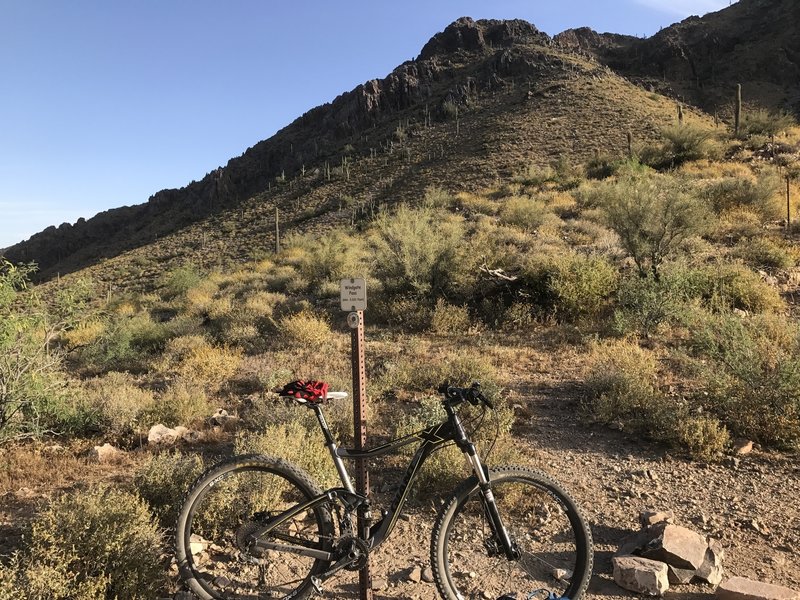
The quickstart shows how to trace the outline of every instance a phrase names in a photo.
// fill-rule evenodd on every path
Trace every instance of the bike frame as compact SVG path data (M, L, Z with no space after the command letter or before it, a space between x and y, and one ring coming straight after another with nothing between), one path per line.
M325 444L330 452L344 487L331 489L301 505L292 508L272 518L269 524L254 533L256 547L291 552L331 562L338 558L334 553L303 544L289 546L261 539L261 537L288 520L301 513L336 499L341 500L346 507L368 506L369 500L356 493L342 459L368 459L388 454L416 441L422 440L405 473L399 489L382 519L370 527L368 539L364 540L372 550L381 545L390 535L405 504L410 489L420 469L432 452L448 442L454 442L465 455L478 481L488 518L501 549L511 561L519 557L501 521L491 491L488 472L482 465L474 444L467 436L460 419L450 404L444 401L443 405L448 415L448 420L374 448L359 451L338 447L327 425L320 405L308 405L315 413L325 438Z

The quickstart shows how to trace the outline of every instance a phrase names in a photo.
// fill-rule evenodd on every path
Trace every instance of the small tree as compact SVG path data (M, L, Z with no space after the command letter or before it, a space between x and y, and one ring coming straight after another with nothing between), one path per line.
M607 187L603 195L601 204L608 224L619 236L623 247L633 259L642 277L651 274L657 281L660 277L660 266L677 248L682 241L692 236L704 233L710 224L710 213L705 203L691 194L672 178L664 176L635 174Z
M35 269L33 265L15 265L0 258L0 439L38 435L51 424L53 413L58 411L56 400L63 389L61 371L63 352L54 345L57 336L72 326L83 306L88 288L82 284L68 286L55 290L48 304L29 284L29 274Z

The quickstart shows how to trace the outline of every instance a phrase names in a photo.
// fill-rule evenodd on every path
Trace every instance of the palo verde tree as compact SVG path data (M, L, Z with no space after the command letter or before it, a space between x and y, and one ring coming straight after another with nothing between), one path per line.
M633 172L606 186L601 195L601 204L607 223L619 236L622 246L632 258L642 276L652 275L655 280L659 281L661 266L676 250L681 242L690 237L703 234L710 224L710 212L705 201L701 200L679 180L671 176L648 173Z
M37 436L52 428L64 415L59 403L64 391L62 372L63 352L55 343L59 335L75 324L85 306L88 288L85 282L53 289L52 297L46 302L29 282L29 275L36 268L32 265L15 265L0 257L0 441L16 438Z

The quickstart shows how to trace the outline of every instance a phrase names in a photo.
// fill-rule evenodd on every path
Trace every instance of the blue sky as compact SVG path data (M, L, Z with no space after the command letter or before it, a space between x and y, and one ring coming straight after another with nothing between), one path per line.
M47 227L88 217L109 208L146 202L157 190L187 185L278 130L300 115L367 80L384 76L402 62L415 57L428 39L458 17L489 18L524 18L551 35L571 27L589 26L596 30L647 36L684 17L728 7L730 0L492 0L372 2L233 0L224 3L207 0L0 0L0 248L9 246Z

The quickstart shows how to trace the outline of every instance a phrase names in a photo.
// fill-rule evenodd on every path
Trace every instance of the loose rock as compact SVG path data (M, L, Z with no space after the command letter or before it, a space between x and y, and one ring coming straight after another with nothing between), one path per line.
M640 557L624 556L612 558L614 580L620 587L633 592L655 596L661 596L669 589L668 568L665 563Z
M733 577L720 585L717 589L716 596L721 600L800 600L800 593L785 587L760 582L740 577Z
M702 565L705 559L707 544L706 540L699 534L684 527L669 524L664 527L660 535L654 538L641 553L642 557L664 562L676 568L696 570Z
M108 443L106 443L101 446L94 446L89 455L89 460L100 463L104 463L113 462L120 459L124 455L123 451Z

